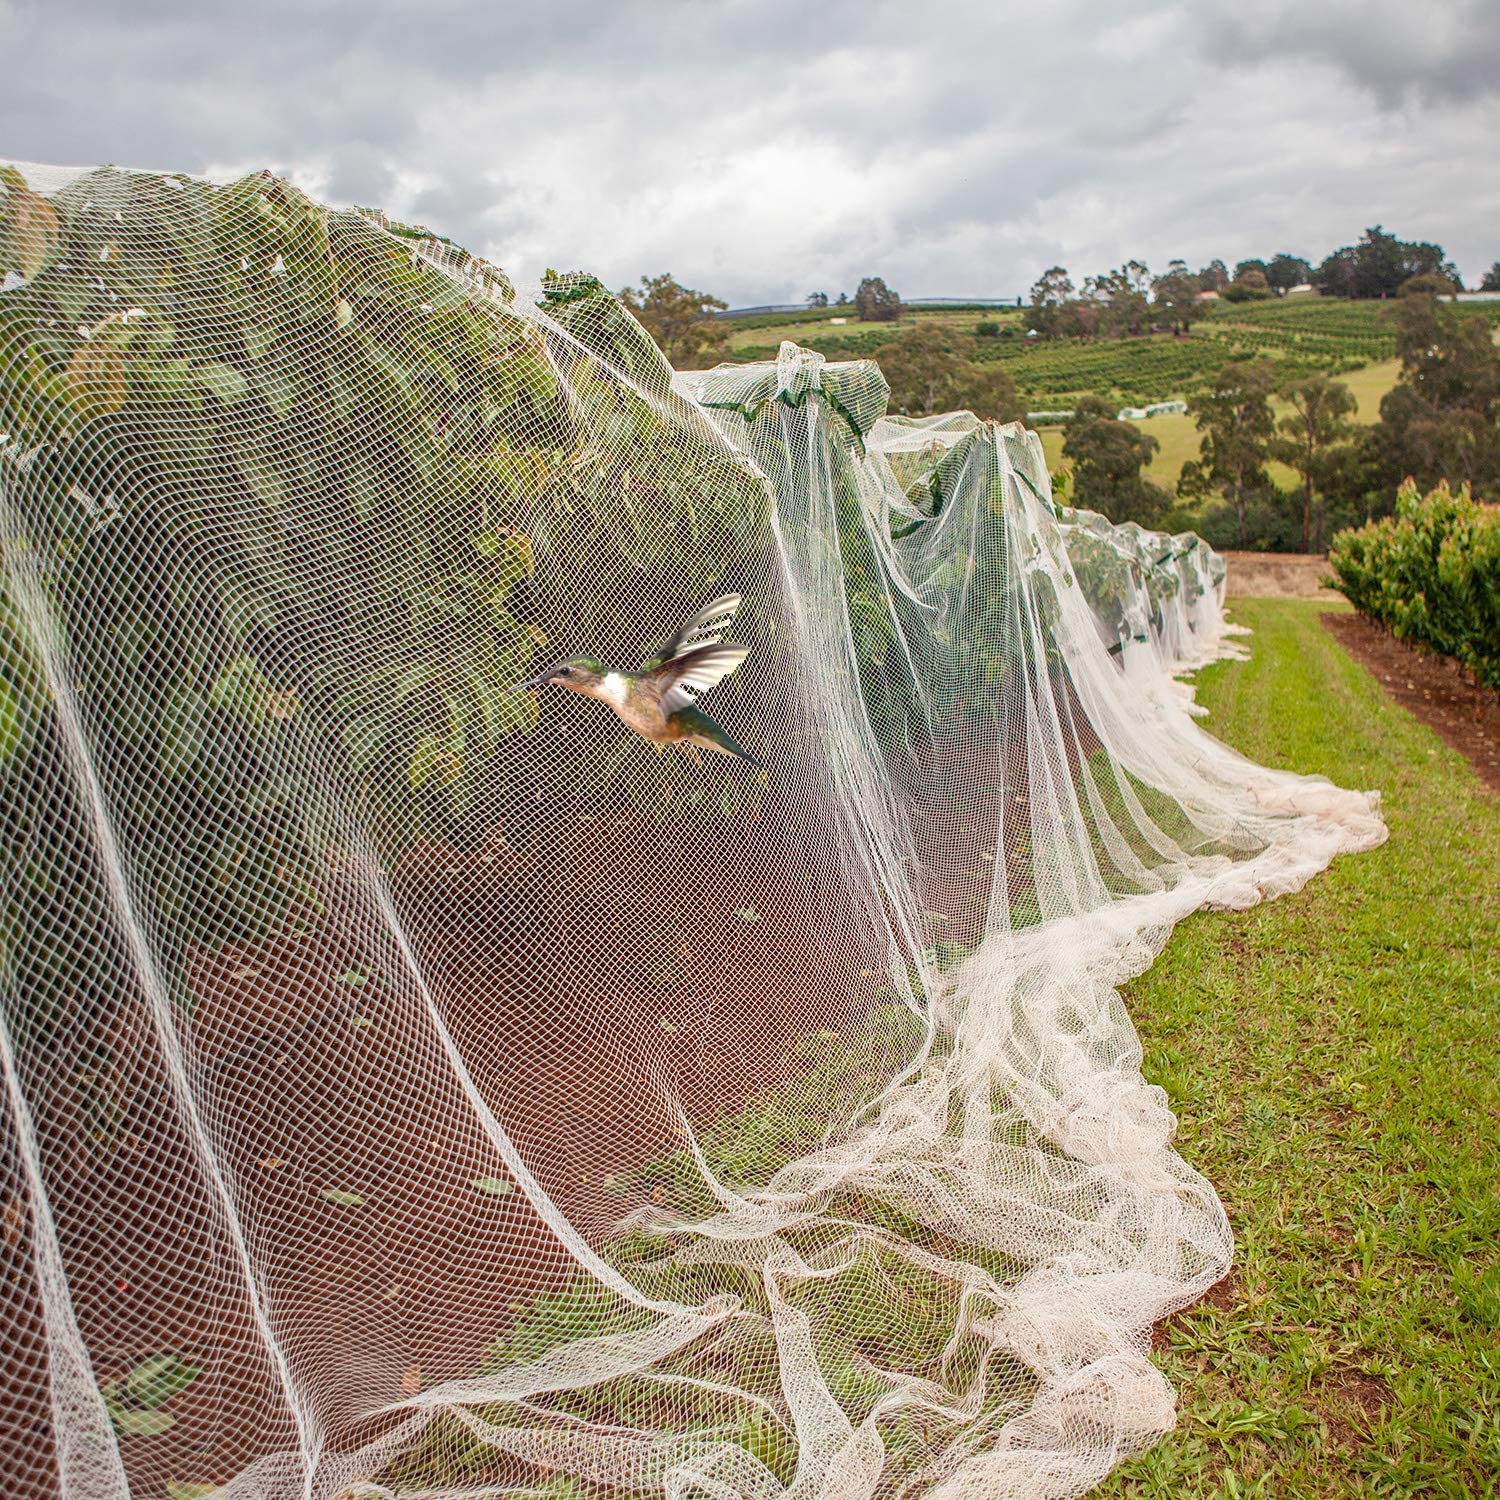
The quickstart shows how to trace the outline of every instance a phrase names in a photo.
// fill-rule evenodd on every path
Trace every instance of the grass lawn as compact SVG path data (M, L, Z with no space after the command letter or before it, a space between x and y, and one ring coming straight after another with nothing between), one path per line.
M887 322L864 322L857 318L852 304L845 308L829 308L827 318L820 320L800 320L766 326L736 327L729 340L730 349L775 345L786 338L799 343L812 335L850 335L873 330L890 330L897 326ZM1014 316L1018 309L1002 307L991 309L957 311L941 309L906 308L898 327L905 328L916 322L935 321L954 325L961 333L972 334L980 321L1000 321L1007 316ZM838 317L847 318L846 326L831 326L829 320Z
M1146 1075L1166 1088L1181 1117L1180 1150L1219 1187L1239 1246L1232 1278L1168 1326L1161 1364L1182 1395L1178 1432L1121 1471L1103 1493L1130 1496L1475 1496L1500 1494L1500 852L1500 799L1485 791L1465 761L1402 709L1322 631L1315 602L1240 600L1232 613L1255 630L1250 661L1219 664L1200 674L1199 700L1212 711L1206 727L1256 760L1383 791L1392 838L1381 850L1342 859L1300 893L1242 913L1201 913L1181 924L1158 963L1131 987L1127 999L1144 1044Z
M1373 362L1335 377L1350 388L1358 404L1355 420L1361 424L1372 425L1378 421L1381 400L1397 383L1401 370L1399 358Z

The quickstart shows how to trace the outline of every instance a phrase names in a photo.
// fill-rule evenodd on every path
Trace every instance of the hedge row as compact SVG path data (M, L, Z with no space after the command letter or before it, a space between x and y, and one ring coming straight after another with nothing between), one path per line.
M1398 494L1395 515L1337 535L1329 550L1335 585L1362 612L1388 626L1398 638L1418 640L1462 662L1481 683L1500 690L1500 506L1477 503L1466 488L1452 492L1444 482L1424 497L1410 480Z

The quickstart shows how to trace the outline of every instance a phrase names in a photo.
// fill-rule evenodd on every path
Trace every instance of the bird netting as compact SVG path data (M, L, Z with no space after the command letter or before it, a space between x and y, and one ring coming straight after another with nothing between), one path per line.
M1127 673L1137 661L1145 671L1164 669L1169 675L1198 668L1214 660L1241 655L1229 638L1247 633L1223 619L1226 562L1194 533L1171 535L1149 531L1132 522L1116 523L1093 511L1057 507L1071 571L1095 615L1101 638L1111 653L1123 656ZM913 509L902 512L909 517L931 516L941 504L945 457L981 424L971 413L961 412L925 418L883 417L874 433ZM1038 496L1051 487L1039 447L1020 477Z
M1202 544L1055 513L1036 435L968 418L889 419L878 369L785 347L778 362L676 377L638 324L589 277L552 275L530 296L460 248L366 212L327 210L265 173L222 184L157 173L0 168L0 767L6 858L0 892L2 1468L13 1496L662 1495L765 1500L897 1493L1073 1496L1173 1424L1173 1394L1147 1358L1151 1326L1223 1275L1232 1241L1214 1190L1181 1159L1118 992L1194 908L1247 906L1384 837L1373 797L1252 765L1196 726L1171 671L1222 651L1222 568Z

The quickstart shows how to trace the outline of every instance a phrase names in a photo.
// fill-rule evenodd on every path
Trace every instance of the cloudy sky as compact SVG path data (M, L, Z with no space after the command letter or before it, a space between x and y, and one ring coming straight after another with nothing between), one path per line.
M373 204L446 233L526 279L550 265L593 270L614 287L663 269L738 306L848 289L876 273L905 295L1015 295L1058 261L1080 277L1137 256L1159 269L1175 255L1197 264L1290 250L1315 260L1377 221L1404 237L1440 241L1472 282L1500 255L1500 4L1493 0L1030 0L345 0L0 0L0 158L83 165L102 163L221 174L270 165L329 202Z

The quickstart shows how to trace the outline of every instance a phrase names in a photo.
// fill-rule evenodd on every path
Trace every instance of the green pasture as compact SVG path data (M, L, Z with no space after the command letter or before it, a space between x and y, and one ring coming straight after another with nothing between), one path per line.
M1027 309L908 312L903 323L861 323L849 309L826 309L776 325L751 320L733 333L726 356L733 361L771 358L782 339L791 338L836 360L868 357L912 320L938 320L969 334L982 319L997 321L1013 336L979 341L978 358L1005 363L1028 410L1068 409L1083 394L1098 394L1123 405L1189 397L1231 359L1264 358L1277 362L1287 374L1326 372L1347 383L1358 401L1358 422L1377 421L1380 402L1399 377L1390 303L1298 298L1246 304L1216 303L1186 338L1167 335L1090 342L1060 341L1030 345L1023 339ZM1191 416L1160 416L1140 424L1162 446L1144 473L1159 485L1174 487L1184 463L1199 456L1199 435ZM1462 315L1487 318L1500 338L1500 304L1455 304ZM1041 433L1050 465L1061 462L1062 433L1054 428ZM1289 467L1272 465L1273 479L1285 489L1298 482ZM829 327L828 316L848 316L848 324Z
M1126 1467L1104 1493L1138 1498L1491 1497L1500 1479L1500 835L1500 798L1484 789L1468 763L1400 707L1324 631L1315 602L1239 600L1232 613L1255 630L1250 661L1217 665L1200 674L1199 700L1211 710L1206 727L1255 760L1381 791L1392 837L1379 851L1340 859L1301 892L1240 913L1200 913L1181 925L1156 965L1130 987L1126 1000L1142 1037L1147 1077L1165 1087L1181 1120L1178 1148L1218 1186L1239 1245L1233 1275L1206 1300L1168 1324L1160 1363L1182 1396L1177 1433Z
M1200 452L1200 434L1192 417L1184 414L1165 414L1144 419L1135 424L1142 432L1155 438L1161 446L1142 473L1152 481L1169 488L1174 487L1185 463L1198 457ZM1058 425L1039 429L1049 469L1055 469L1063 460L1064 429Z
M939 321L971 335L979 321L1000 321L1005 318L1014 319L1025 311L1014 307L983 310L908 309L899 323L859 321L851 307L818 309L817 316L799 314L784 321L763 324L757 319L733 320L729 350L766 349L788 339L813 347L823 337L846 338L869 332L892 337L914 322ZM833 319L846 318L848 323L834 326Z
M1143 472L1147 478L1169 488L1175 485L1185 463L1200 456L1200 434L1191 415L1168 415L1148 418L1137 424L1140 430L1156 438L1161 447ZM1392 357L1337 375L1338 379L1349 386L1359 405L1355 421L1369 425L1378 420L1380 401L1395 385L1400 373L1400 362ZM1055 427L1040 430L1049 466L1054 467L1062 460L1063 430ZM1273 463L1269 470L1275 482L1284 489L1295 488L1300 481L1294 471L1283 464ZM1285 403L1275 402L1278 411L1285 411Z

